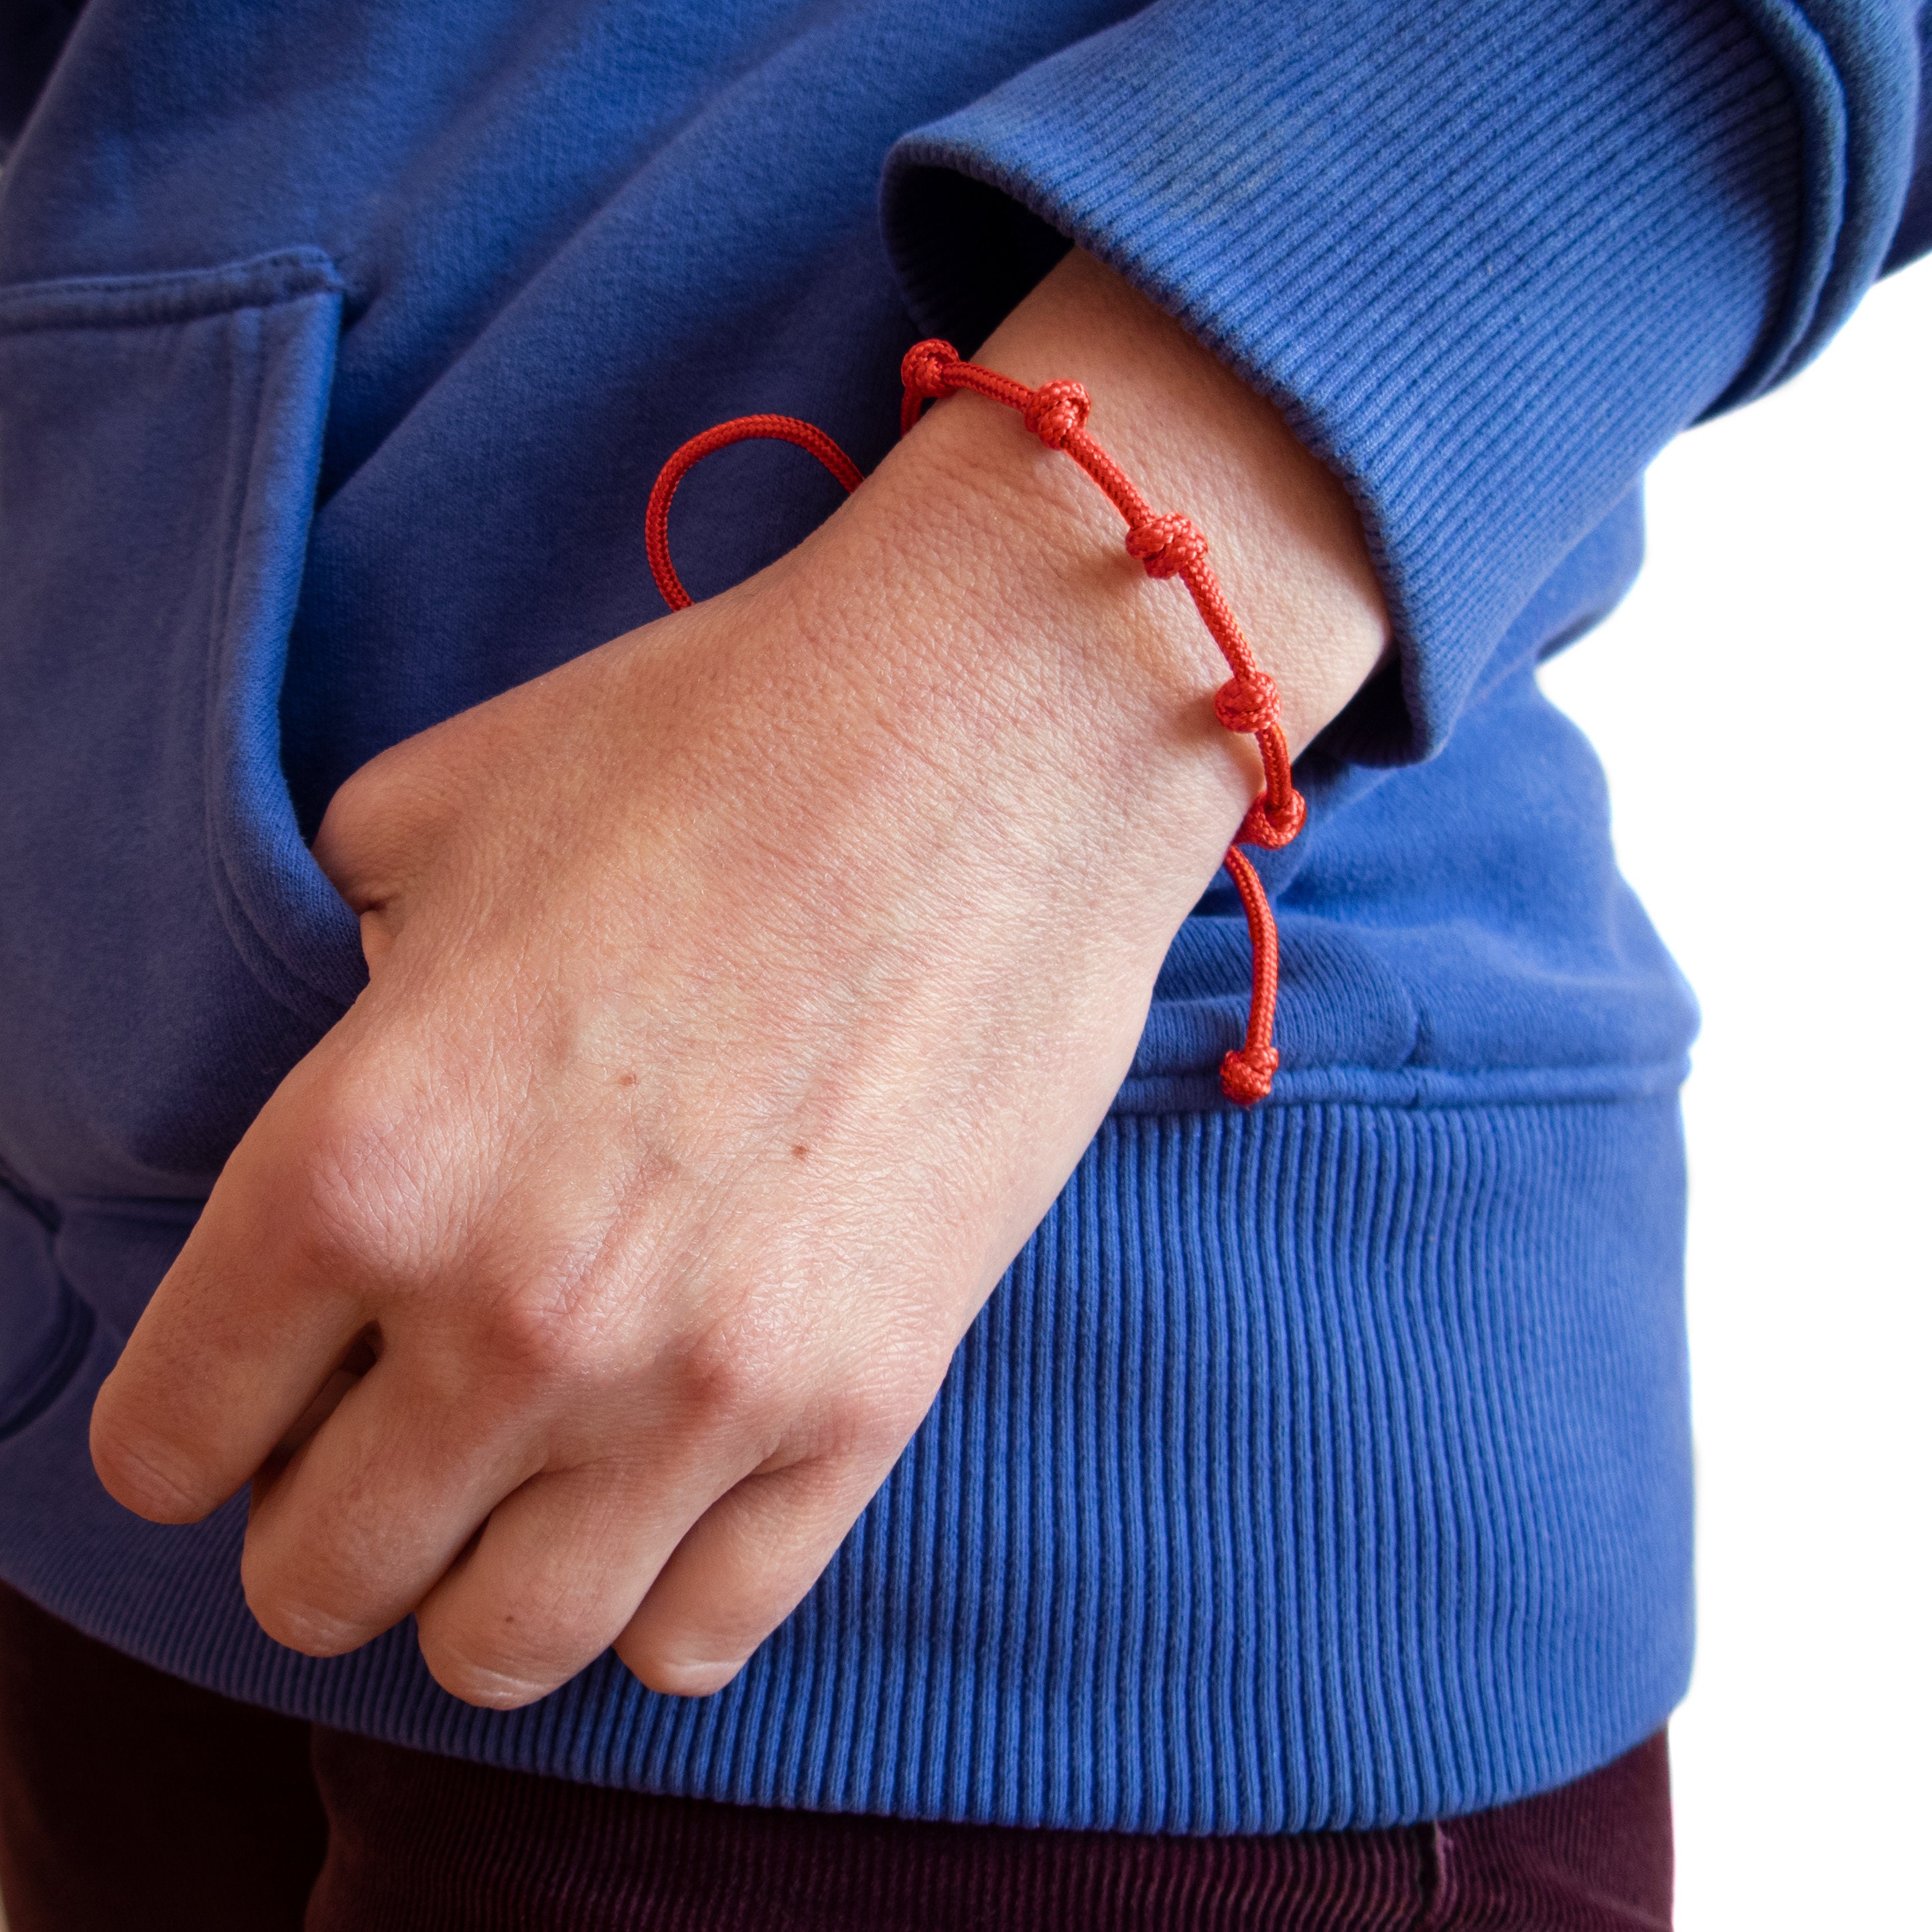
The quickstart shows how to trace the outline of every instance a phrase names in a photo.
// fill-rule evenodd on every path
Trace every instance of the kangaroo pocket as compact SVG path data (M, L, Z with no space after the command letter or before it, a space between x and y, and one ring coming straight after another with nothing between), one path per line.
M228 1151L280 1078L354 998L363 977L355 924L300 838L280 766L278 702L304 555L340 322L340 286L327 258L305 249L189 274L54 283L0 291L0 1159L46 1196L191 1196L205 1192Z

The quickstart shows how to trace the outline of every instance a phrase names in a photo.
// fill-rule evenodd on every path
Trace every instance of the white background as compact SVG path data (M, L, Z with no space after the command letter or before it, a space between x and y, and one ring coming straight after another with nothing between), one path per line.
M1623 608L1543 674L1546 690L1592 735L1609 769L1619 859L1702 1000L1706 1022L1686 1099L1691 1177L1689 1297L1700 1490L1700 1648L1691 1695L1672 1726L1681 1932L1932 1927L1932 1714L1927 1490L1932 1420L1928 1216L1932 1204L1927 894L1932 867L1932 260L1876 289L1819 363L1779 393L1680 438L1652 471L1650 560Z

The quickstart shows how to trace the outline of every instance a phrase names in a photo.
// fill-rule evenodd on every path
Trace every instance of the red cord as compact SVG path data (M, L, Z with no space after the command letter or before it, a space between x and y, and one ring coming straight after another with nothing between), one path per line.
M934 339L915 345L902 361L902 436L910 433L926 402L966 388L1016 410L1046 447L1069 454L1108 496L1128 525L1125 547L1154 578L1180 578L1232 674L1214 697L1215 715L1225 729L1257 739L1264 781L1223 859L1246 914L1252 958L1252 1000L1244 1046L1223 1056L1220 1079L1228 1100L1246 1106L1267 1096L1280 1061L1271 1039L1278 988L1278 939L1270 903L1253 865L1238 848L1243 843L1273 850L1288 844L1306 823L1305 802L1294 788L1277 689L1252 653L1207 561L1208 542L1185 515L1158 515L1084 425L1090 404L1084 387L1072 380L1053 380L1033 388L961 358L950 344ZM690 604L668 554L668 522L670 500L687 470L712 451L740 440L766 437L791 442L814 455L850 491L857 488L861 474L836 444L815 428L794 418L763 414L728 421L686 442L667 462L652 491L646 518L646 550L655 581L674 610Z
M812 454L850 494L862 481L862 474L841 448L820 430L800 419L774 414L760 414L732 419L686 441L666 462L655 482L646 507L645 528L647 557L656 586L673 610L688 608L692 601L679 578L670 558L668 544L668 515L672 500L687 472L706 456L733 443L751 439L789 441Z

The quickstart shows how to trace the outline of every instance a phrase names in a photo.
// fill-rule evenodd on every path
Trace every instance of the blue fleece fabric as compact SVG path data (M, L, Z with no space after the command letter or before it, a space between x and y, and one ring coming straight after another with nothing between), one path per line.
M1613 863L1600 772L1534 672L1614 605L1639 566L1643 466L1687 424L1752 397L1813 356L1874 278L1928 244L1922 18L1905 0L1496 0L1480 8L1408 0L1058 0L955 10L942 33L914 0L476 0L465 6L89 0L62 46L63 7L0 7L0 116L20 123L0 187L0 1575L113 1643L229 1693L427 1748L634 1788L825 1808L1141 1830L1268 1831L1442 1815L1564 1782L1654 1730L1682 1691L1690 1653L1690 1486L1681 1302L1682 1177L1675 1096L1695 1024L1690 998ZM238 1505L189 1530L138 1523L100 1492L85 1452L91 1397L249 1119L362 983L356 929L304 843L342 778L383 746L657 615L638 531L651 478L672 448L723 416L778 410L820 423L869 468L894 435L898 356L927 332L973 346L1073 238L1114 265L1273 400L1356 493L1396 622L1400 654L1302 762L1310 830L1262 865L1282 926L1282 1080L1252 1114L1222 1106L1213 1069L1242 1030L1246 942L1231 891L1215 887L1177 939L1115 1113L962 1348L931 1417L815 1591L728 1691L686 1702L646 1694L609 1659L526 1712L470 1711L428 1679L405 1629L329 1663L280 1652L248 1620L236 1579ZM699 596L736 581L801 539L836 494L795 452L751 446L707 464L679 497L680 566Z

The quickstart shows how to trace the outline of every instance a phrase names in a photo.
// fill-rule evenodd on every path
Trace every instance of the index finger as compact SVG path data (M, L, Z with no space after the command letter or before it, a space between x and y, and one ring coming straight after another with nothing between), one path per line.
M292 1076L240 1142L178 1258L164 1279L94 1402L91 1430L92 1457L104 1486L125 1507L152 1521L186 1523L206 1516L245 1484L304 1413L357 1340L367 1319L354 1268L316 1235L316 1220L303 1200L296 1108L281 1104Z

